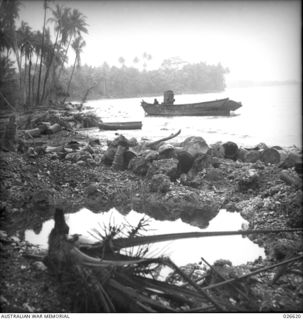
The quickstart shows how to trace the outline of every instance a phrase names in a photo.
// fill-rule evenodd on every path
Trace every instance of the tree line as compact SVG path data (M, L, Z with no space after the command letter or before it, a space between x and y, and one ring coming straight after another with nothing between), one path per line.
M47 0L42 1L44 10L42 31L32 29L27 22L21 21L21 25L17 28L16 21L19 17L21 1L17 0L1 0L0 5L0 96L1 106L3 103L18 104L26 107L45 103L49 98L67 95L70 87L76 66L80 63L80 55L85 45L83 35L88 32L87 28L86 17L76 9L69 8L59 4L53 5ZM63 77L66 72L66 65L68 61L68 54L71 49L75 52L75 59L72 68L69 73L68 81L63 81Z
M115 66L110 67L106 62L100 67L95 67L84 65L75 71L75 76L70 88L70 94L73 99L80 99L88 89L90 89L89 98L94 99L102 98L129 97L155 95L162 95L164 90L171 89L176 93L198 93L220 91L224 90L225 86L225 74L229 71L220 64L214 65L209 65L204 62L189 64L185 62L182 66L171 64L171 59L166 59L162 64L160 68L156 70L141 70L132 66L128 67L124 65L119 68Z
M145 52L140 59L135 56L132 66L126 66L126 60L121 56L118 61L120 66L110 66L106 63L99 67L81 66L81 54L85 46L84 35L88 33L86 18L82 13L75 9L52 3L48 0L43 0L43 25L42 30L33 30L27 22L22 21L19 27L15 26L19 16L21 0L0 0L0 104L18 105L27 107L44 104L51 100L76 100L90 98L90 99L155 95L161 95L166 89L171 89L178 93L221 91L225 89L225 81L224 74L229 71L220 64L210 65L203 62L191 64L187 63L177 57L167 58L157 70L147 70L148 65L152 59L151 55ZM75 57L71 66L67 67L69 50L74 50ZM143 67L138 67L141 62Z

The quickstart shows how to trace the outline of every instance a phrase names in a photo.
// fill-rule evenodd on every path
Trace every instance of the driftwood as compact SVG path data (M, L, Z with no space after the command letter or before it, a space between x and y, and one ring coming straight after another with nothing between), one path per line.
M39 137L42 134L53 134L60 131L63 128L57 123L56 123L52 125L51 126L49 122L43 122L37 127L32 129L24 130L23 131L26 137L31 138Z
M60 131L61 130L61 126L57 123L54 124L49 126L48 128L48 132L52 134L53 134Z
M157 140L153 142L146 143L146 148L155 149L157 149L158 145L162 142L170 140L176 137L181 133L181 128L177 133L173 134L170 135L170 136Z

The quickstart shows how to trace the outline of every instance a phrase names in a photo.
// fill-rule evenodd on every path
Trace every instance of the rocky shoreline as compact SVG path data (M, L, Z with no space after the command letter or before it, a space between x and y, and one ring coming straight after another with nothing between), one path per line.
M36 118L32 117L29 126L24 119L18 125L17 138L13 140L14 149L4 148L0 153L1 189L1 258L4 262L1 267L1 307L4 312L70 312L70 300L61 298L64 292L44 268L26 257L25 253L35 248L24 241L24 230L31 228L38 234L43 222L53 217L54 208L60 206L66 212L71 213L85 207L96 213L106 211L114 207L123 214L133 210L147 214L159 220L174 220L181 218L184 222L203 227L222 209L239 212L249 223L248 229L302 228L302 151L298 149L284 150L276 146L268 148L264 143L246 150L233 142L210 145L201 137L190 137L180 144L174 144L173 140L147 144L121 135L109 142L82 135L76 131L77 124L70 116L41 116L41 109ZM303 275L289 271L283 274L278 282L272 283L273 274L259 276L253 285L258 301L257 311L302 311ZM249 235L250 239L265 248L266 259L250 263L237 269L241 273L272 262L280 261L287 256L302 253L302 233L278 233L280 234ZM45 128L36 137L27 130L39 128ZM60 121L60 130L53 132L47 130ZM73 119L80 119L74 115Z

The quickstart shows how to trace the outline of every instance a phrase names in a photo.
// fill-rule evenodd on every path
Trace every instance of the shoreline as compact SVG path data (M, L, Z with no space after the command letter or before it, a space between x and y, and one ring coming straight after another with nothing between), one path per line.
M157 175L157 170L164 170L163 163L175 164L170 159L156 160L150 176L139 174L135 169L115 170L100 160L108 150L108 142L98 140L71 130L62 130L56 133L27 139L27 152L1 152L1 210L2 214L1 231L7 233L3 245L5 261L1 269L2 278L1 287L6 288L1 304L4 312L29 312L28 305L38 312L69 312L70 300L60 300L60 286L47 272L36 269L32 261L24 257L23 253L31 247L22 238L22 233L27 229L33 229L36 233L42 228L42 223L52 217L55 206L61 206L65 212L73 213L84 207L96 212L105 211L114 207L120 212L125 214L132 209L149 215L155 218L173 220L180 218L187 223L205 223L221 209L240 212L241 216L248 221L251 229L274 228L293 228L301 225L302 195L302 178L294 170L293 164L288 168L280 168L280 163L268 165L260 161L252 162L243 162L225 158L219 153L203 159L193 178L189 179L188 175L169 181L162 177L155 182L156 187L151 185ZM300 296L284 282L273 285L263 277L260 291L265 292L273 299L265 311L298 310ZM240 268L254 268L262 262L265 265L275 260L275 248L277 244L277 235L249 235L248 238L265 248L266 258L261 261L251 262ZM293 234L280 234L278 239L287 249L301 252L302 234ZM70 146L71 141L79 144L83 158L77 158L78 151L73 152L74 158L61 149L53 152L47 152L42 147ZM281 290L283 304L274 306L274 295L277 288ZM25 280L21 266L25 266L29 276ZM49 287L48 292L42 292L46 282ZM25 295L24 290L30 286L29 293ZM170 174L170 166L165 173ZM51 291L52 301L48 298ZM282 174L287 174L285 180ZM40 297L35 296L38 291Z

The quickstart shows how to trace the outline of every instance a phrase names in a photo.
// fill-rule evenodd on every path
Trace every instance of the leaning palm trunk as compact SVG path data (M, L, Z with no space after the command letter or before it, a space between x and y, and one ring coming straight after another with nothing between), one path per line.
M76 312L181 312L185 310L189 312L229 311L234 312L240 310L230 303L230 299L221 300L210 293L211 287L201 287L171 261L167 258L144 258L143 250L136 256L123 255L118 252L121 248L155 242L196 237L241 234L250 234L274 232L301 232L303 228L295 229L235 231L217 232L197 232L181 234L174 234L140 237L139 230L142 225L142 221L130 231L127 238L114 238L119 228L115 227L111 229L111 234L104 237L103 241L89 247L82 246L78 242L76 237L68 237L69 228L65 221L63 210L56 209L55 216L55 226L49 236L49 246L47 259L48 265L60 278L61 283L71 292ZM182 287L154 279L162 266L168 266L181 278L187 283L187 287Z
M285 229L269 229L249 230L227 231L201 232L176 233L147 236L143 236L131 238L123 238L111 239L111 248L116 251L118 251L124 248L146 245L147 244L168 241L183 239L194 238L217 236L245 235L256 234L280 233L283 232L302 232L303 228L287 228ZM96 250L98 248L103 248L104 244L102 241L93 245L85 244L82 246L88 249Z
M69 228L65 221L63 211L57 209L55 215L55 226L49 236L49 246L47 258L47 263L54 273L58 275L62 284L69 287L73 299L76 312L167 312L182 311L182 306L187 309L199 306L204 308L222 311L220 304L205 291L196 287L194 283L175 266L169 259L159 258L130 257L104 251L94 256L87 255L78 248L74 240L68 238ZM162 265L166 265L182 275L195 289L180 289L175 285L170 286L166 283L158 280L152 281L153 275ZM172 307L175 303L181 307ZM159 298L154 298L157 291Z
M68 84L66 92L69 93L71 83L74 73L77 61L77 57L76 55L74 62L73 67L70 78Z

